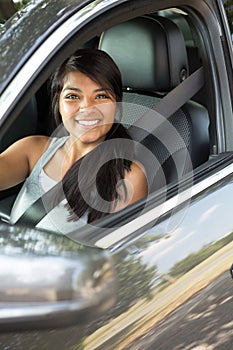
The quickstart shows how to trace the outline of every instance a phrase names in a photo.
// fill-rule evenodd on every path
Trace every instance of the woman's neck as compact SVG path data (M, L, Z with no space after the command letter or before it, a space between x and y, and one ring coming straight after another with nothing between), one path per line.
M91 151L98 145L102 142L101 141L88 143L84 143L78 139L73 139L70 137L66 142L64 145L64 149L66 153L67 158L71 166L73 163L81 158Z

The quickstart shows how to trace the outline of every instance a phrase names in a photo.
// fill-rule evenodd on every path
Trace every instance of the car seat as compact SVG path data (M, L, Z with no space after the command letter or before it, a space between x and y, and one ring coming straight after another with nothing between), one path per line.
M148 108L153 109L158 102L170 91L188 77L188 61L184 38L180 30L176 24L167 18L158 16L154 17L144 16L127 21L110 28L101 34L99 48L107 52L114 60L121 71L124 89L123 100L123 114L122 121L129 129L134 140L134 124L139 118L143 118L144 113ZM201 105L193 101L189 101L162 123L157 123L156 113L154 113L154 132L148 130L146 135L140 143L152 153L154 157L146 157L149 153L142 147L137 148L137 157L146 169L152 192L174 181L209 159L209 118L207 110ZM174 130L178 133L173 139ZM125 104L132 107L125 109Z
M23 109L17 118L9 128L4 135L0 140L0 152L4 151L4 150L16 141L24 137L35 134L36 132L38 120L37 105L35 96L34 95L31 99Z

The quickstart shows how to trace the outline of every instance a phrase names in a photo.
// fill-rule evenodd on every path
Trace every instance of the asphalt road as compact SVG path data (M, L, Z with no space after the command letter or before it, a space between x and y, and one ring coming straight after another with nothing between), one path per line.
M179 308L165 319L164 321L151 330L141 338L137 339L134 343L130 345L130 349L137 350L215 350L233 350L233 281L228 271L219 277L209 286L192 298L183 306Z

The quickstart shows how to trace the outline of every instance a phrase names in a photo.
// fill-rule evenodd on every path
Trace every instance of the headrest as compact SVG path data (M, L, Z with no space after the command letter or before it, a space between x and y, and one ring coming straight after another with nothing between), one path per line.
M188 64L184 38L181 32L175 23L163 17L145 17L147 16L133 19L115 26L102 33L100 40L99 49L106 51L114 60L118 66L122 74L123 86L138 89L158 91L169 91L177 85L188 76Z

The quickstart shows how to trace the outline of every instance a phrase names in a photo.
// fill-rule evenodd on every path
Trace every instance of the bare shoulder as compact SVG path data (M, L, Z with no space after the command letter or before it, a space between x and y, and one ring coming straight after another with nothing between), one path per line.
M13 186L25 180L32 170L35 164L47 148L49 144L49 138L45 136L31 136L19 140L14 143L10 146L4 151L0 155L0 166L1 170L0 177L0 188L5 189Z
M119 196L116 204L113 211L118 211L131 204L143 198L147 197L148 193L148 184L147 179L146 172L143 166L139 162L133 161L131 165L130 171L125 171L124 178L124 186L119 186L117 190ZM125 196L125 187L128 195Z
M131 192L132 198L131 202L133 202L140 199L145 197L148 193L148 184L147 179L146 172L143 166L143 165L138 162L134 161L131 165L131 169L130 171L125 173L125 175L126 185L129 192Z
M47 136L39 135L32 135L34 136L29 136L24 138L20 140L15 144L20 152L21 149L28 154L27 155L30 169L32 169L37 161L46 150L48 147L51 140L52 139Z
M22 139L16 142L16 147L23 148L26 150L27 150L28 154L32 153L33 154L42 154L47 148L49 144L51 139L47 136L37 135L32 135L34 136L29 136Z
M26 145L29 145L33 147L47 147L51 139L50 137L42 135L34 135L32 136L28 136L20 140L21 141Z
M37 147L44 146L48 143L49 143L50 138L48 136L40 135L31 135L33 136L28 136L21 139L20 139L10 146L10 147L14 146L15 147L28 146Z
M29 152L28 156L31 168L32 166L33 168L35 164L42 155L45 152L49 145L51 140L52 139L47 136L37 135L33 136L30 136L26 138L25 139L25 144L28 148L29 146Z
M15 142L5 150L2 154L8 154L13 153L17 154L18 153L25 154L25 156L31 153L39 152L37 153L44 152L41 150L45 150L48 147L50 139L49 137L45 136L33 135L35 136L29 136L21 139Z
M146 172L142 164L136 161L133 161L131 165L131 170L125 174L125 179L130 180L137 181L141 182L142 181L147 183L147 179Z

